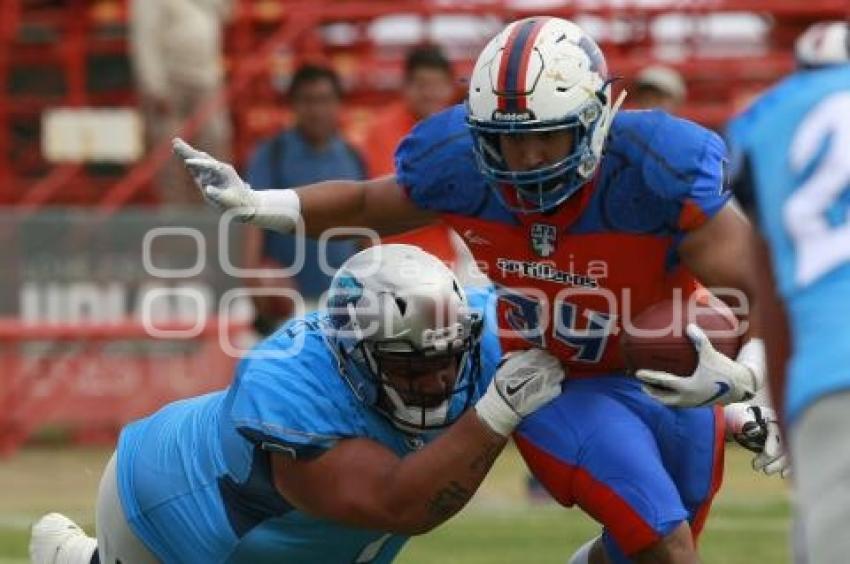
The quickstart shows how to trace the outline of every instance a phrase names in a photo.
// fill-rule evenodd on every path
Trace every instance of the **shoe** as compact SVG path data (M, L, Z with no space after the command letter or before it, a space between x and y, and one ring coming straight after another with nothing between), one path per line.
M67 517L58 513L50 513L38 520L32 527L29 549L31 564L89 564L93 554L97 547L97 540L90 537L75 523Z

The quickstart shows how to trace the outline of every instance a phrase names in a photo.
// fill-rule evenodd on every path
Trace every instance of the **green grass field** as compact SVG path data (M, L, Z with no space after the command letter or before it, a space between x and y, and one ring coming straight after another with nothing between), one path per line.
M510 448L501 458L473 502L457 517L431 534L411 540L397 561L403 564L455 563L460 564L489 564L522 562L564 564L574 549L598 532L598 527L577 509L565 510L551 503L531 504L524 498L524 465L515 450ZM110 453L104 449L63 448L28 448L9 460L0 460L0 564L27 562L28 528L34 519L47 511L59 511L68 514L91 532L93 520L93 505L100 473ZM789 563L788 548L789 507L784 483L776 478L767 478L750 471L749 454L730 447L727 456L725 484L715 504L701 543L702 560L709 564L743 564L752 562Z

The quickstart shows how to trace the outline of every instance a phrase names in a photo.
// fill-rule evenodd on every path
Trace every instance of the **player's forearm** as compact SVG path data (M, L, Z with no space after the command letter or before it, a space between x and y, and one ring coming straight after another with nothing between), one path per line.
M326 453L316 458L300 461L278 454L271 456L275 485L285 500L306 513L346 525L406 535L423 534L447 520L464 506L474 493L507 441L507 437L495 432L479 418L475 410L470 410L440 436L417 452L401 458L379 443L363 438L342 440Z
M777 288L773 273L773 269L767 244L761 236L754 235L752 241L760 300L759 305L759 322L764 336L768 379L772 400L780 425L784 425L784 413L787 364L791 347L791 340L786 310Z
M302 187L296 190L300 200L301 212L305 225L306 235L317 238L328 229L336 227L362 227L374 230L380 235L388 234L415 228L433 221L434 217L429 212L419 209L408 200L402 189L395 182L394 178L390 176L364 181L328 181Z
M487 424L483 423L474 410L470 410L443 435L418 452L403 458L388 477L385 488L384 505L392 521L385 524L394 532L413 535L426 533L447 520L464 507L476 491L507 442L507 438L493 431Z
M753 252L750 243L752 227L733 205L729 204L704 225L687 235L680 246L679 252L683 262L697 277L701 282L732 307L741 320L747 322L747 329L743 337L744 346L735 360L747 367L750 376L736 382L736 394L742 398L748 397L763 387L766 373L763 342L760 338L760 311Z
M679 253L682 261L701 283L729 305L741 319L748 321L747 330L744 341L760 336L757 305L758 287L753 253L750 243L753 229L746 219L731 202L705 224L687 235L680 244Z
M447 520L465 505L477 489L521 419L557 397L561 392L564 370L557 358L540 349L531 349L507 356L496 371L485 392L471 409L420 450L402 458L382 444L364 437L339 440L334 446L319 456L299 461L278 454L272 456L275 485L286 500L305 512L349 525L408 535L422 534Z
M311 237L318 237L326 230L335 227L364 226L366 221L365 196L365 181L353 181L331 180L300 187L296 189L300 201L302 218L304 222L306 234Z

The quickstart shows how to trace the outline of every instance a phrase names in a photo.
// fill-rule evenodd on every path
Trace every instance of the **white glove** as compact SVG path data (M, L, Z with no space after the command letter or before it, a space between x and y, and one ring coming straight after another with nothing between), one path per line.
M504 357L484 395L480 398L475 407L479 417L496 432L504 436L509 436L522 419L555 398L561 391L561 383L565 375L563 367L558 359L543 349L531 349L525 351L510 353Z
M744 344L735 361L715 349L703 331L696 324L689 324L686 329L687 334L698 352L698 365L694 373L688 378L664 372L645 369L636 371L636 377L643 382L643 390L660 402L670 406L691 407L720 403L725 404L749 399L762 387L765 376L765 363L763 342L759 339L752 339Z
M222 212L233 210L237 219L260 227L287 233L293 230L300 214L300 201L295 191L287 189L255 191L242 180L231 164L219 161L208 154L194 148L180 138L174 138L173 149L176 155L181 158L200 190L205 200Z
M769 407L736 403L725 406L724 411L728 435L742 446L757 454L752 461L752 466L755 471L762 471L767 475L779 474L783 478L790 476L790 461L785 450L776 416L774 410Z

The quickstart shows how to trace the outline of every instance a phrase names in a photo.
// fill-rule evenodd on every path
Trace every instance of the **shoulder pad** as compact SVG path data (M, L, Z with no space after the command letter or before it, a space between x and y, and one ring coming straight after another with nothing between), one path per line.
M487 196L487 188L484 180L477 169L472 149L472 138L466 123L466 108L459 104L423 120L402 140L395 154L396 175L398 183L406 189L411 199L422 208L451 213L470 213L479 207Z

